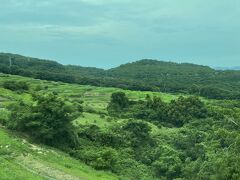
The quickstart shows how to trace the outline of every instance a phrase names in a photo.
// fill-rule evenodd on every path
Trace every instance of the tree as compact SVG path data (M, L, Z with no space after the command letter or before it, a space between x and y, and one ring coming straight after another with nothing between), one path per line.
M65 103L63 99L59 98L56 93L48 93L50 94L42 95L38 94L33 95L33 102L28 103L21 101L14 104L9 107L11 111L10 120L7 127L29 134L34 140L48 145L55 146L63 148L68 147L73 147L77 145L77 139L75 134L71 123L73 119L75 119L77 109L73 106L71 104Z
M152 165L154 171L156 175L157 176L162 178L160 179L165 179L169 180L171 179L175 179L181 175L182 168L182 164L183 164L179 156L180 156L178 152L173 149L172 149L169 147L168 147L162 146L164 147L160 147L159 152L160 150L160 156Z
M3 83L3 87L6 89L8 89L12 91L16 91L21 92L28 91L29 89L29 88L28 84L24 81L6 81Z
M98 170L114 170L118 159L118 154L116 150L110 147L103 147L89 146L85 145L84 147L76 151L74 155L77 158L83 161L87 164Z
M174 100L169 104L168 111L168 115L167 120L174 125L178 127L182 126L186 123L195 118L199 119L208 117L207 116L207 109L202 101L197 97L191 97L185 98L181 96L176 100Z
M146 122L140 121L129 121L123 128L123 130L127 131L128 133L129 138L131 142L133 148L137 148L145 145L152 142L151 135L150 137L151 128Z
M115 114L119 113L125 109L129 106L129 101L125 93L123 92L116 92L111 95L111 100L107 108L107 109L110 115L111 114Z

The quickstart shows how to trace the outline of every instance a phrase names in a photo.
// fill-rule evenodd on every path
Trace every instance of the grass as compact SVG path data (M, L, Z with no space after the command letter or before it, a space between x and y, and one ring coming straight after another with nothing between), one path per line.
M84 114L73 122L76 126L83 125L95 125L101 128L102 129L109 129L110 127L114 127L116 124L123 123L127 120L125 119L118 119L107 116L102 116L98 114L88 113L82 113Z
M62 97L66 97L72 99L82 99L85 103L86 104L95 106L101 109L105 108L110 99L110 97L112 93L117 91L121 91L125 92L130 99L135 100L141 99L143 100L146 96L148 94L152 96L156 96L160 97L165 101L169 101L178 97L178 95L164 93L156 92L145 91L145 92L141 91L137 91L123 90L118 88L98 87L86 85L71 84L41 80L34 79L25 77L17 76L10 75L9 77L0 77L0 86L5 81L13 80L18 81L26 81L31 87L33 89L40 85L41 86L43 87L48 86L48 90L53 91L59 93ZM0 96L4 96L7 97L11 96L15 98L17 98L22 95L20 95L12 92L3 88L0 88ZM23 95L26 96L27 99L28 95Z
M14 162L14 161L6 159L5 158L0 156L0 170L1 168L0 175L1 179L8 180L20 180L18 179L27 180L39 180L44 179L36 174L30 172Z
M118 178L109 172L97 171L82 163L72 158L68 155L64 153L54 149L48 147L36 145L30 143L24 139L18 137L0 127L0 179L24 179L29 180L34 179L47 179L50 177L55 178L60 176L65 177L72 177L82 179L91 180L100 179L104 180L106 179L113 180Z
M17 136L1 127L0 128L0 179L43 179L55 177L62 176L60 179L71 179L71 177L82 179L96 180L101 179L105 180L118 179L116 176L109 172L97 171L74 159L68 155L55 149L43 146L36 146ZM30 94L22 93L22 94L5 89L1 87L1 84L5 81L13 80L18 81L26 81L30 86L30 91L36 89L39 85L50 91L57 92L60 96L69 100L84 100L84 113L73 122L76 126L90 124L96 125L103 129L107 129L119 123L123 123L127 120L121 119L114 119L106 115L107 114L106 109L108 103L113 92L122 91L132 100L144 100L147 95L161 97L163 101L168 102L176 98L180 95L155 92L148 92L124 90L116 88L94 87L94 86L71 84L33 79L24 77L9 75L11 76L4 77L0 76L0 121L5 118L9 114L4 107L14 101L22 99L26 101L30 100ZM160 128L150 123L153 135L161 137L174 135L181 129L174 128ZM202 99L209 104L216 104L220 101ZM42 91L47 91L43 89Z
M19 164L14 161L14 158L18 156L27 150L27 145L23 144L21 140L9 135L6 131L1 128L0 129L0 170L1 168L0 175L1 179L42 179L40 176L36 175L28 170L23 168Z
M118 179L117 177L109 172L97 171L86 165L70 157L66 154L57 150L46 147L42 147L31 144L22 138L18 138L19 135L15 136L10 132L0 128L0 177L6 179L46 179L54 177L54 174L62 175L62 178L66 176L92 180L99 179L105 180ZM145 98L147 94L154 96L161 96L166 102L176 98L177 96L168 94L160 93L146 92L123 90L115 88L107 88L73 84L69 84L58 82L45 81L11 75L7 77L0 77L0 108L2 106L0 118L5 118L8 113L4 107L10 103L17 100L21 100L29 101L31 96L26 93L19 93L8 90L1 87L1 84L5 81L13 80L18 81L26 81L30 86L30 91L36 89L39 85L45 88L49 91L53 91L59 93L60 96L69 100L83 100L84 102L83 106L86 112L83 113L81 117L77 118L74 122L75 126L89 124L93 124L98 126L103 129L107 129L111 126L113 126L117 123L121 123L127 120L122 119L115 119L111 118L106 115L101 115L98 113L106 113L106 108L112 93L118 91L124 91L130 99L135 100ZM152 126L154 132L159 130L155 126L150 124Z

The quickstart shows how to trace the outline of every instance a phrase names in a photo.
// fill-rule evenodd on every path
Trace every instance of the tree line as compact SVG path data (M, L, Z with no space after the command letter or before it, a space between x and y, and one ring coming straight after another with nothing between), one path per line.
M0 54L0 72L5 73L31 77L39 79L55 81L60 81L68 83L76 83L86 85L102 86L111 87L116 87L124 89L147 91L167 92L174 93L181 93L197 95L212 99L240 99L239 87L240 71L218 71L205 66L201 66L197 65L184 63L182 64L152 60L143 60L133 63L129 63L109 70L105 70L96 68L89 68L78 66L65 66L53 61L36 59L37 58L28 58L20 55L4 54ZM11 58L11 66L9 63L9 58Z

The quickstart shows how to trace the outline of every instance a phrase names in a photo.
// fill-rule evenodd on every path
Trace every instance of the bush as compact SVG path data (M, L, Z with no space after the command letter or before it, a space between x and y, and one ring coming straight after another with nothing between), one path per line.
M0 111L0 124L5 126L7 124L9 113L7 111L1 110Z
M125 93L123 92L116 92L111 95L111 100L107 108L109 114L114 115L116 115L120 113L124 110L129 106L129 101Z
M160 156L152 165L154 171L156 175L157 176L163 178L170 179L174 179L180 176L182 169L182 165L183 163L180 158L178 152L173 149L169 147L160 147L159 152L160 152Z
M29 134L33 139L37 141L48 145L55 146L63 148L68 147L73 147L77 145L77 139L72 126L71 122L77 117L74 116L78 114L74 113L77 111L74 107L69 104L67 104L60 98L56 94L50 93L45 95L37 94L39 95L33 95L33 102L28 104L22 101L13 104L8 107L11 112L10 119L12 120L7 123L7 125L9 128L23 132Z
M8 89L12 91L16 91L21 92L28 91L29 89L29 87L27 83L23 81L6 81L3 83L3 87L6 89Z
M153 173L151 172L151 168L130 158L123 158L119 160L116 171L117 174L121 174L125 176L121 179L139 180L151 180L156 179L153 177Z
M108 106L108 111L111 116L117 117L130 118L143 119L154 123L159 126L164 125L170 127L181 127L185 124L195 119L205 119L208 115L208 111L205 105L199 98L194 96L190 97L184 97L180 96L179 98L168 103L163 102L160 97L153 97L147 96L145 101L140 100L138 101L128 101L127 105L121 107L120 104L127 104L125 103L118 103L118 101L122 102L123 101L125 102L127 100L118 100L120 99L124 99L125 95L121 94L122 95L117 95L114 93L116 95L112 95L112 99ZM116 96L120 98L116 98Z
M98 170L110 170L114 171L117 160L118 154L117 156L117 151L109 147L88 147L84 146L84 148L75 152L74 156L83 161L87 164Z

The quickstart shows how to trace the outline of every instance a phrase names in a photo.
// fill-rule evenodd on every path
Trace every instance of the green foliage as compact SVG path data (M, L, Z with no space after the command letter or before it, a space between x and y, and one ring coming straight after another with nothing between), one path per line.
M124 131L127 131L127 138L128 136L130 143L131 141L131 146L134 148L138 148L144 146L146 144L152 143L152 140L150 136L151 129L147 123L146 122L136 121L131 121L127 123L123 128Z
M171 123L178 127L183 125L183 124L187 123L193 119L195 118L198 119L202 119L207 117L207 109L204 104L199 98L195 97L191 97L185 98L181 96L177 100L173 100L169 105L167 112L168 115L167 118Z
M149 167L143 163L151 164L151 157L150 148L154 146L154 141L151 136L151 129L146 122L138 121L128 121L122 127L118 126L111 129L106 130L102 130L95 125L88 125L80 126L78 132L79 139L80 143L80 147L73 151L72 155L97 169L111 170L112 172L116 173L121 176L129 177L129 179L140 178L140 179L144 177L147 179L152 179L146 177L153 177ZM143 172L148 173L143 175Z
M172 179L179 177L181 173L181 169L182 163L180 159L178 157L174 157L170 156L170 157L167 156L159 158L160 159L155 162L154 161L153 167L157 176L171 180Z
M121 179L125 179L136 180L136 179L149 180L157 179L154 175L151 169L147 166L131 158L121 158L118 163L118 165L116 171L117 174L120 174Z
M29 92L22 94L0 87L0 104L3 108L0 115L9 127L22 131L30 136L41 138L34 133L40 131L44 140L54 136L60 144L52 144L58 147L64 146L69 148L65 150L76 159L73 163L65 155L56 153L51 150L45 151L41 154L35 153L33 156L47 162L46 164L53 164L62 171L73 172L77 175L84 173L83 179L109 179L109 176L94 176L93 170L87 170L77 165L81 161L99 170L109 171L115 173L121 179L210 179L239 179L239 159L240 143L239 130L240 105L238 101L222 100L209 100L192 96L180 97L176 95L160 93L135 91L121 90L113 88L103 88L37 80L16 76L0 77L0 83L11 80L18 81L23 80L28 82L32 89L43 95L31 97ZM21 147L13 153L6 146L10 140L0 134L0 154L4 157L13 157L21 153L25 154L32 151ZM63 130L74 132L78 143L76 147L65 143L73 144L65 134L61 136L62 140L46 126L54 125L58 133L62 133L60 126L70 127ZM107 114L107 107L109 102L117 105L117 108L112 108L112 113ZM18 102L10 107L11 115L9 120L5 106L13 102ZM38 84L42 87L46 86L49 88L37 88ZM74 129L69 125L70 121L74 125ZM111 93L115 93L115 97L111 98ZM79 111L85 111L79 117ZM22 140L17 144L22 146ZM62 123L57 123L60 118Z
M29 89L29 87L27 83L23 81L6 81L3 83L3 87L6 89L8 89L14 91L21 92L28 91Z
M116 92L111 95L111 100L107 108L107 109L109 113L110 114L114 114L116 115L125 109L129 106L129 101L124 92Z
M102 171L97 171L81 162L73 158L69 157L69 155L58 150L54 148L49 147L30 143L27 139L19 135L19 133L13 132L0 128L0 179L8 180L17 180L21 179L28 180L58 179L62 179L63 177L67 179L80 179L97 180L95 179L104 180L118 180L117 176L111 173Z
M75 152L74 156L83 161L87 164L99 170L112 170L114 171L116 164L118 154L117 151L109 147L97 147L91 146L89 147L84 147L84 149L83 150L79 150Z
M106 70L95 68L76 66L65 66L53 61L43 60L16 55L0 53L0 72L5 73L30 77L47 80L67 82L68 83L75 83L92 85L97 86L118 87L118 88L134 90L149 91L182 93L200 95L208 98L219 99L240 99L240 94L238 90L240 86L238 82L240 75L240 71L218 71L210 68L210 67L184 63L180 64L176 63L159 61L146 59L131 63L125 64L113 69ZM9 68L9 57L12 57L12 66Z
M8 123L9 116L9 112L2 110L0 110L0 125L6 125L7 121Z
M9 128L24 132L28 134L35 140L42 143L53 146L62 146L62 148L67 147L73 147L77 145L77 141L71 122L75 118L74 113L79 111L69 104L65 103L63 99L59 98L56 94L52 93L43 95L39 95L33 94L33 103L26 103L22 101L15 103L8 107L11 112L10 120L7 125Z
M206 161L201 165L202 169L201 168L198 174L198 177L202 179L216 179L223 180L227 179L238 180L240 176L240 172L239 170L240 166L239 161L240 160L239 156L231 152L223 152L217 154L219 155L212 157L211 161Z
M162 101L160 97L153 97L147 96L145 101L137 101L139 102L128 101L129 106L125 106L125 108L120 110L118 103L114 103L114 101L111 101L108 106L109 115L116 116L122 115L123 117L143 119L154 122L159 125L160 124L171 126L180 127L187 123L193 119L205 119L208 115L208 110L204 104L199 98L195 97L189 97L185 98L181 96L176 100L172 100L169 104Z

